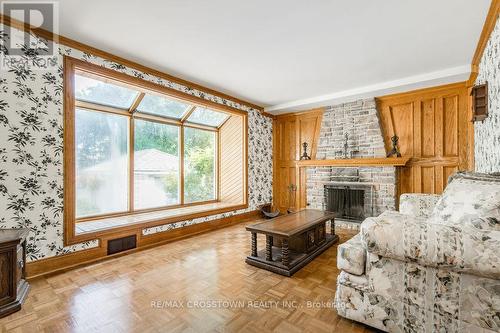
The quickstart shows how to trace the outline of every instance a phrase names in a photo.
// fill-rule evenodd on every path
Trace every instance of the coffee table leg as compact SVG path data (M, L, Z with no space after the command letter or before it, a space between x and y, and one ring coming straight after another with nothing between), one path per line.
M256 257L257 257L257 234L253 232L251 234L251 256Z
M333 219L332 218L330 222L331 230L331 234L332 236L335 235L335 220Z
M289 265L289 252L288 243L288 239L284 238L282 240L282 263L283 265L288 267Z
M266 235L266 260L271 261L272 261L272 253L273 237L268 235Z

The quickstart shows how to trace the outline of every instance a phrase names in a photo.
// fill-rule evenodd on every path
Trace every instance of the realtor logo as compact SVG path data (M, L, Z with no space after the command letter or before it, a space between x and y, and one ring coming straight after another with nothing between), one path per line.
M0 68L2 70L18 69L21 67L32 69L48 69L57 67L58 50L54 41L42 38L32 33L22 31L4 23L3 31L0 41L1 45L0 52L1 59ZM34 30L39 29L51 32L57 37L58 29L58 3L45 1L38 2L8 1L1 1L1 11L3 15L7 16L16 21L20 21L29 24Z

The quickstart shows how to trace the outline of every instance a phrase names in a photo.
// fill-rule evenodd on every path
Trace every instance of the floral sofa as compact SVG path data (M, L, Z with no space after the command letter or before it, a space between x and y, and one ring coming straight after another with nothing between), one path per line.
M342 316L388 332L500 332L500 176L474 173L458 173L450 177L448 186L442 195L406 194L401 196L399 212L387 211L377 217L366 219L362 224L359 234L339 246L337 264L342 273L338 276L335 302L338 313Z

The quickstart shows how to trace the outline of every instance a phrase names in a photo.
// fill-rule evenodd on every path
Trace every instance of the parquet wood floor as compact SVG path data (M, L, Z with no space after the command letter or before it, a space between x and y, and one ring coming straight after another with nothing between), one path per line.
M290 278L285 277L245 264L244 259L250 252L250 234L244 230L244 223L99 263L31 281L32 288L21 311L0 320L0 332L209 332L373 332L371 328L337 316L333 304L338 272L336 265L336 244ZM354 235L353 231L339 230L341 244ZM258 241L259 248L266 246L262 236Z

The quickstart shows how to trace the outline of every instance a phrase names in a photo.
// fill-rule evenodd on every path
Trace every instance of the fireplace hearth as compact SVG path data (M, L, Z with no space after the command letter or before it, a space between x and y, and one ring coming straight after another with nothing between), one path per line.
M367 216L373 216L373 189L371 185L354 182L338 182L327 184L324 187L324 210L335 213L338 220L343 220L353 222L362 222Z

